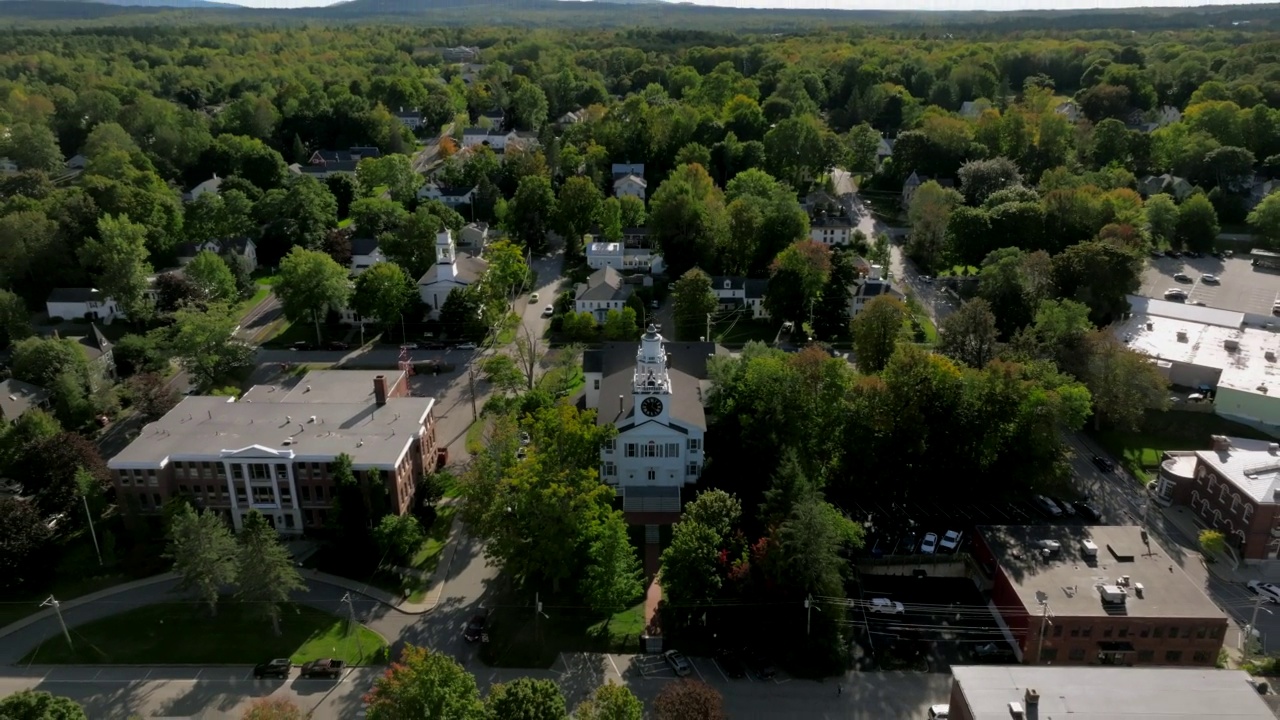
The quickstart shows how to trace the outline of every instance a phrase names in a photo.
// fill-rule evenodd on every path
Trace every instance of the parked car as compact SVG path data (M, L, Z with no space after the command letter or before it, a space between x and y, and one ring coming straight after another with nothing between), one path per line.
M920 552L923 554L932 554L937 551L938 537L935 533L930 532L925 535L920 546Z
M544 307L542 313L542 317L547 318L554 316L554 305L548 305Z
M928 713L928 720L948 720L949 716L949 704L938 704L930 707Z
M345 661L326 658L305 663L302 667L300 673L302 678L326 678L335 679L339 677L345 668Z
M477 345L473 342L465 342L458 345L454 347L459 350L477 350Z
M527 459L527 449L524 447L520 447L516 452L516 460L521 461Z
M1108 473L1113 472L1115 467L1113 462L1107 459L1097 455L1093 455L1091 459L1093 463L1101 472Z
M741 654L744 660L746 665L756 677L763 680L772 678L776 676L777 670L771 661L763 654L759 652L748 648L743 650Z
M472 617L466 626L463 633L463 637L465 641L474 643L486 640L487 615L483 614L479 614Z
M683 654L676 650L669 650L662 654L677 676L684 677L692 674L692 666L688 660Z
M715 656L715 661L726 676L735 679L740 679L746 676L746 669L744 665L737 655L737 654L727 649L720 649Z
M401 345L400 348L402 350L416 350L420 349L419 343L413 342L409 342Z
M1205 283L1214 284L1220 283L1220 279L1216 275L1212 274L1206 274L1201 277L1201 281Z
M530 294L529 303L532 304L538 302L539 298L539 293L535 292Z
M1165 299L1170 300L1185 301L1188 295L1185 290L1178 288L1170 288L1165 291L1164 296Z
M313 349L312 343L305 341L296 341L290 345L290 350L301 351L308 351Z
M328 345L329 350L347 350L348 348L347 343L339 341L331 341Z
M441 350L445 348L445 344L438 342L427 342L421 344L421 348L425 350Z
M1051 517L1062 517L1063 511L1053 500L1046 496L1042 495L1035 495L1032 500L1040 510Z
M1076 510L1074 506L1071 502L1058 498L1050 498L1063 512L1066 516L1073 516L1076 514Z
M519 441L521 446L528 446L531 442L531 437L528 432L524 431L520 431L519 436Z
M952 530L948 530L943 536L940 542L940 546L943 550L952 551L957 550L959 544L962 536L960 532Z
M1080 516L1092 522L1097 522L1101 520L1101 512L1091 503L1086 501L1074 502L1074 508Z
M1274 603L1280 603L1280 587L1273 583L1256 580L1252 580L1247 583L1248 587L1253 593L1261 595L1267 602Z
M868 605L868 611L873 613L890 614L905 614L903 603L880 597L871 599Z
M253 674L255 679L274 677L284 679L288 679L292 666L292 662L287 658L277 658L255 665Z
M1173 274L1173 280L1180 282L1191 282L1192 280L1187 274L1180 272Z
M660 302L656 300L652 300L649 304L649 309L656 310L660 308Z
M999 657L1009 654L1009 650L996 643L986 643L976 647L973 653L975 657L987 659Z

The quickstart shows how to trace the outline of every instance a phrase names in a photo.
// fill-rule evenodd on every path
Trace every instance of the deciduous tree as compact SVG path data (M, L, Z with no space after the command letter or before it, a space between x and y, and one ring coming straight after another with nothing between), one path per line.
M179 589L191 592L208 608L211 616L215 616L222 589L233 584L237 577L237 546L234 538L220 515L212 510L196 511L189 505L185 505L171 518L167 533L166 557L174 562L173 570L180 575Z
M606 315L606 319L603 328L604 339L612 341L635 340L638 335L637 318L636 311L630 307L625 307L621 310L609 310Z
M373 689L364 696L368 720L406 720L410 718L448 718L452 720L487 720L487 715L473 676L450 656L412 645L406 645L399 660L375 681Z
M362 158L356 170L356 177L360 193L366 197L372 197L376 188L385 187L391 200L403 205L413 202L422 183L422 175L415 172L408 156L400 154L391 154L377 158Z
M961 182L961 192L970 205L980 205L992 194L1000 190L1022 184L1021 174L1016 164L1008 158L1000 156L995 158L980 160L972 160L959 167L958 176Z
M490 720L565 720L567 713L565 700L556 682L548 679L519 678L513 681L494 685L485 700L486 711Z
M851 322L851 332L858 368L870 373L878 372L886 366L903 334L903 325L909 316L906 306L895 298L882 295L871 300Z
M589 562L582 579L582 594L594 611L608 615L629 606L643 592L640 562L628 538L626 525L620 513L615 511L609 514L602 524L596 538L591 542L587 551Z
M689 679L682 679L667 684L659 693L654 702L655 720L724 720L728 717L723 710L723 699L720 693L709 685L700 681Z
M508 204L504 224L513 238L523 246L538 251L545 249L547 242L547 234L551 228L556 217L556 199L548 179L542 176L529 176L521 179L514 196Z
M214 302L232 302L238 297L236 279L223 259L211 251L205 250L197 254L183 269L183 275L197 287L206 300Z
M998 333L995 318L988 303L983 298L976 298L963 303L960 308L945 319L939 333L938 351L970 367L981 368L996 356L998 345Z
M96 287L118 304L122 310L136 320L147 316L144 295L152 269L146 243L146 227L129 221L129 217L105 215L98 222L98 238L87 239L80 252L82 262L95 270Z
M412 514L400 515L390 514L382 517L374 531L374 539L385 556L396 562L403 562L409 560L425 539L425 533L419 520Z
M1163 193L1158 193L1147 199L1143 209L1143 214L1147 231L1154 246L1171 245L1175 243L1179 215L1179 211L1172 197ZM1280 202L1275 206L1280 210Z
M954 188L944 188L935 181L931 180L918 187L912 197L908 209L908 216L912 230L906 245L906 252L914 260L926 268L937 268L943 259L948 221L954 209L963 204L964 198Z
M354 291L351 300L353 307L364 317L375 317L385 325L389 325L399 320L416 295L416 288L412 280L399 265L393 262L380 262L367 269L356 278Z
M674 306L673 315L675 335L678 339L690 339L705 335L708 322L708 315L714 313L719 307L718 300L712 290L710 277L700 269L694 268L684 273L672 286L672 294Z
M325 253L296 247L280 263L280 279L274 290L281 301L286 316L296 322L311 319L316 331L317 343L321 342L320 316L331 308L336 309L344 307L348 300L350 288L346 269L339 265Z
M0 497L0 585L6 588L26 585L34 581L37 576L43 576L51 533L39 509L33 504L15 496Z
M658 187L650 202L649 223L650 232L672 273L681 274L696 266L707 265L713 258L715 249L723 245L728 236L728 221L723 194L702 166L686 165L678 168ZM623 207L625 227L627 210Z
M1272 193L1264 198L1249 214L1247 220L1253 232L1264 240L1268 247L1274 249L1280 246L1280 193Z
M0 700L0 717L11 720L87 720L87 716L79 704L67 697L56 696L44 691L21 690Z
M1088 359L1082 379L1092 396L1096 427L1105 425L1124 431L1138 432L1144 412L1149 409L1164 410L1168 403L1168 381L1149 357L1130 348L1108 331L1102 330L1091 334L1087 340Z
M1197 193L1192 195L1179 206L1178 219L1175 235L1180 247L1201 252L1211 250L1220 231L1216 210L1206 196Z
M253 348L233 337L239 316L229 305L215 304L202 308L184 307L174 313L172 325L155 331L160 346L168 350L169 354L179 360L198 386L211 387L252 363Z
M555 214L554 222L557 232L565 238L567 250L573 255L579 255L584 234L590 229L598 214L603 197L598 187L590 178L578 176L568 178L561 187L555 205Z
M574 710L573 720L643 720L644 708L643 703L626 687L610 681L598 687L592 697L584 701Z

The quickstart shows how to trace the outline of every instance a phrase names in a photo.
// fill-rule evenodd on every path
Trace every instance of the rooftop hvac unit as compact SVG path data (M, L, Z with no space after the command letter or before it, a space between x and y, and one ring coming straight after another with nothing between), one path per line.
M1188 342L1188 336L1186 331L1179 330L1176 334L1178 342Z
M1022 720L1025 716L1025 712L1023 704L1020 702L1015 701L1009 703L1009 710L1011 717L1017 720Z
M1276 355L1275 351L1271 350L1267 350L1264 354L1267 361L1274 362L1276 359Z
M1233 351L1238 350L1239 346L1238 340L1234 339L1226 339L1223 344L1224 348L1229 351Z

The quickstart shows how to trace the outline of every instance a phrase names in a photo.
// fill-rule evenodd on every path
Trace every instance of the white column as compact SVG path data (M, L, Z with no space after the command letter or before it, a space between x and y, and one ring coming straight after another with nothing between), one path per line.
M229 496L231 504L231 513L234 530L238 531L242 528L241 515L241 511L238 504L235 485L235 479L231 469L232 463L224 460L222 463L224 469Z
M302 519L302 512L300 506L301 500L295 478L294 463L291 461L286 464L287 481L292 501L292 508L285 510L294 517L294 526L293 530L298 533L302 533L304 530Z

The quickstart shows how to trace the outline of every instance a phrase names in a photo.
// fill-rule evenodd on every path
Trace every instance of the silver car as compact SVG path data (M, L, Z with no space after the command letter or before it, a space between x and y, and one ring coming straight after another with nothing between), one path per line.
M668 650L663 655L669 665L670 665L677 676L684 677L690 675L692 671L692 666L686 657L678 651L674 650Z

